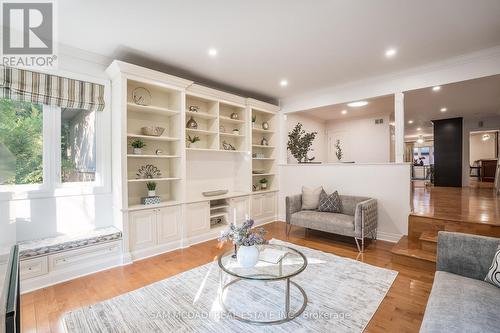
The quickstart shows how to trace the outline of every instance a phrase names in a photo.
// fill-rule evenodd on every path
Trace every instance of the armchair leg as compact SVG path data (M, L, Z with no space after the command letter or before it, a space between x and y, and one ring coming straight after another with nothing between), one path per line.
M291 224L289 224L287 223L285 227L286 229L286 235L288 239L291 229Z
M362 250L360 246L357 238L355 237L354 237L358 251L359 252L360 252L361 254Z

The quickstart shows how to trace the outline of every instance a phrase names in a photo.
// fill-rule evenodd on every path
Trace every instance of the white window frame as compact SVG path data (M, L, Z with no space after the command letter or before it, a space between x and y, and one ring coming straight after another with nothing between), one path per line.
M75 79L104 84L106 105L102 112L96 111L95 135L96 139L96 171L95 180L91 182L71 182L63 183L61 179L61 107L43 105L43 183L37 184L0 185L0 201L67 196L111 193L111 111L110 88L109 81L103 80L96 81L84 76L75 77L75 75L70 76L66 75L56 74Z

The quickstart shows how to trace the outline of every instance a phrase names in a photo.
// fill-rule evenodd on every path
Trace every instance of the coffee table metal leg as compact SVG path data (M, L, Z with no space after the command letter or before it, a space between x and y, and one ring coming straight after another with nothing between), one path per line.
M290 280L288 277L286 280L285 303L285 317L288 318L289 318L290 310Z

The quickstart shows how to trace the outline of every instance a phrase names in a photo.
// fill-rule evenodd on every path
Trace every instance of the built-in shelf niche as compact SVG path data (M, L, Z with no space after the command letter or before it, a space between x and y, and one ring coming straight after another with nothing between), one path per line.
M128 201L128 207L140 208L149 206L141 205L141 198L148 196L146 182L156 182L156 195L160 197L161 204L181 200L181 157L183 153L181 144L184 133L181 122L182 102L182 92L162 85L143 82L136 80L127 80L127 95L126 110L127 120L126 139L127 143L126 182ZM140 166L155 165L161 171L161 176L153 179L141 179L136 175ZM133 98L133 93L136 88L144 88L149 92L150 98L141 102L148 105L137 105ZM159 136L147 135L142 131L142 127L164 127L164 132ZM146 145L139 154L134 153L131 142L138 139L142 140Z

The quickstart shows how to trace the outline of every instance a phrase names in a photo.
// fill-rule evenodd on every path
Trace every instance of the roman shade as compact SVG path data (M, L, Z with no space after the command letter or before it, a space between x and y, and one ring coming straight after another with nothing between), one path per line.
M0 97L46 105L57 106L65 108L73 108L102 111L105 105L104 98L104 86L99 84L83 81L71 79L59 76L3 66L0 66Z

